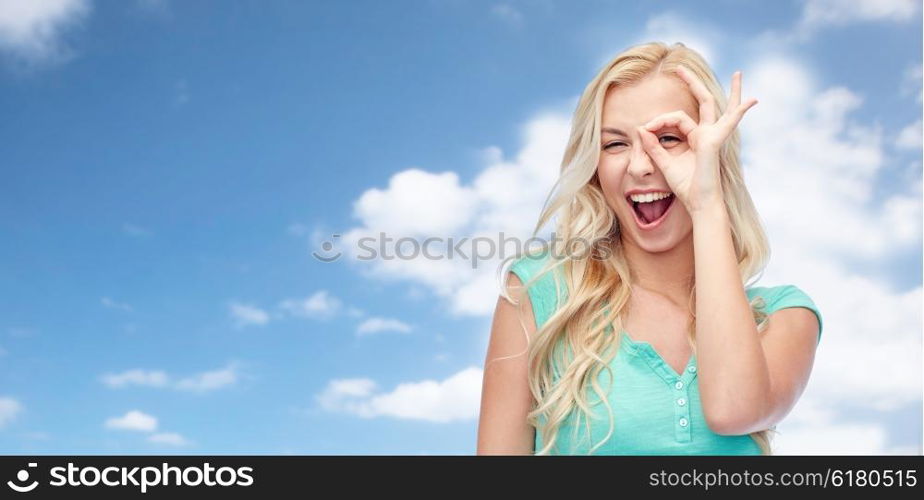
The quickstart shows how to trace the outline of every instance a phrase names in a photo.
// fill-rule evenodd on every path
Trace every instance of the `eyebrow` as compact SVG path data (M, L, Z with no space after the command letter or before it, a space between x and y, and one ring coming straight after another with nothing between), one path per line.
M605 127L601 129L601 135L605 134L618 135L628 137L628 134L619 129L610 127ZM679 130L676 126L672 125L667 125L662 128L666 129Z
M607 133L615 135L628 136L628 134L624 133L622 130L614 128L608 127L604 127L606 128L602 128L602 133Z

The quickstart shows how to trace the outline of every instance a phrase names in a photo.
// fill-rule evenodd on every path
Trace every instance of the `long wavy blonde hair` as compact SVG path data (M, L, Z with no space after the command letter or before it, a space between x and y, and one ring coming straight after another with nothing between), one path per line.
M533 233L534 238L555 215L556 238L551 239L548 263L523 286L525 290L547 272L554 272L557 293L561 293L562 277L568 293L556 310L528 341L529 386L535 402L528 416L529 423L541 431L543 447L535 454L547 454L554 448L560 426L577 406L590 424L590 411L585 394L588 384L609 408L609 400L596 379L604 368L613 379L610 363L616 352L620 336L606 333L611 326L616 333L622 331L623 317L627 310L632 272L627 263L620 240L618 220L606 201L597 174L603 102L610 87L630 85L656 72L674 76L678 65L683 65L700 78L715 99L717 116L721 116L727 104L723 90L706 62L698 53L679 42L669 46L658 41L630 47L610 60L585 88L573 116L570 135L561 165L560 176L548 196ZM720 177L742 284L747 287L758 280L769 258L769 245L759 217L744 182L739 159L740 137L737 128L720 150ZM690 282L688 340L695 354L695 278ZM755 297L750 304L759 332L764 332L768 320L762 299ZM775 428L751 433L763 454L771 454L770 434ZM501 265L502 294L513 303L519 302L509 295L506 281L508 264L520 254L505 260ZM596 242L584 252L575 252L568 242ZM605 438L590 448L591 454L613 434L614 420L610 410L609 430ZM558 350L562 344L569 348L568 361Z

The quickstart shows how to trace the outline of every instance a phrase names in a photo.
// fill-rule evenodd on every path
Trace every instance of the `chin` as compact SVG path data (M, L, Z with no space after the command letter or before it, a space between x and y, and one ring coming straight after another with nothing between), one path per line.
M661 238L651 239L653 238L638 238L634 235L632 235L636 246L648 253L652 253L654 254L667 252L679 246L685 239L685 238L675 234L669 234Z
M653 232L645 232L637 226L637 223L632 214L627 214L620 218L620 228L626 228L621 231L623 241L627 238L631 239L631 244L646 252L655 254L667 252L687 242L692 236L692 223L684 210L673 215L670 220L663 221L669 224Z

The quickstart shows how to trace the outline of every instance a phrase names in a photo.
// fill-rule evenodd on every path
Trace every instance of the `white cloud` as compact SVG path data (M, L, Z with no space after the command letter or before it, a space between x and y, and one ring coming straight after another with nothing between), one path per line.
M452 298L452 310L457 313L463 313L471 315L487 315L493 311L500 291L500 284L493 269L487 269L483 271L473 274L470 279L458 286Z
M265 311L256 306L236 302L232 302L229 306L231 316L237 327L243 327L251 325L263 326L269 322L270 318L269 314Z
M905 149L921 149L922 145L922 137L924 137L924 129L922 129L922 120L918 118L918 120L908 125L901 130L897 138L895 143L898 148Z
M455 173L429 173L414 168L394 174L386 190L372 189L363 194L356 205L377 207L354 211L362 224L342 235L347 250L357 261L370 255L361 245L361 237L374 238L374 243L365 245L376 249L376 258L365 262L363 269L370 277L421 284L447 300L451 311L458 314L480 315L489 314L495 304L500 285L495 281L495 270L501 259L492 258L473 263L471 240L477 237L489 238L498 245L501 231L511 241L505 248L506 256L513 252L516 239L523 241L531 234L546 196L555 182L569 129L567 118L556 112L542 112L527 123L522 129L523 145L513 158L507 159L499 147L490 146L483 151L484 167L470 184L462 184ZM417 258L394 258L403 247L403 255L411 255L410 243L395 249L395 242L404 238L407 244L411 238L419 243ZM385 231L391 243L384 248L388 255L382 255L379 231ZM423 243L429 237L441 239L426 248L432 258L424 258ZM400 200L401 207L395 210L387 200ZM457 246L468 258L458 255L452 246ZM414 214L426 213L425 219Z
M524 21L524 17L521 11L506 3L500 3L492 6L490 10L491 14L499 19L516 26L521 26Z
M328 411L349 413L365 418L385 417L445 423L455 421L476 419L479 411L482 376L481 368L469 367L443 380L428 380L402 383L390 392L375 393L376 383L370 379L347 379L331 381L322 393L316 396L322 408Z
M307 298L295 299L286 299L279 304L280 308L290 314L297 317L317 319L324 319L332 317L340 311L342 302L325 290L319 290Z
M149 237L153 235L152 231L148 229L134 224L128 223L124 223L122 229L126 235L138 238L142 238Z
M924 102L924 86L922 86L922 79L924 79L924 66L920 63L911 63L905 70L900 84L899 91L901 95L915 95L918 103Z
M602 69L615 55L623 51L627 47L656 41L671 45L678 41L700 54L715 67L721 63L720 59L721 53L717 48L727 46L731 43L723 34L728 31L722 26L709 25L706 21L707 17L699 16L691 17L690 12L679 12L671 10L659 9L660 11L648 18L641 30L635 30L631 33L625 33L620 30L614 31L614 25L611 19L602 16L599 21L578 33L580 40L593 59L592 66L594 70Z
M376 385L373 380L365 378L356 378L354 379L344 379L334 380L329 383L324 393L319 396L319 400L324 408L331 409L335 408L340 398L349 398L351 397L362 398L370 396L374 390Z
M920 4L920 0L809 0L805 2L800 25L806 27L814 27L828 25L846 25L851 23L877 21L896 22L904 22L913 20Z
M9 423L16 418L18 414L22 412L22 404L15 399L8 397L0 397L0 428L4 427Z
M672 12L666 12L653 16L646 22L644 34L633 43L645 43L655 40L670 44L680 42L696 51L715 67L720 63L719 56L715 48L723 42L720 37L721 29L712 29L697 22L690 21L683 15Z
M124 388L130 386L143 386L161 388L171 388L176 390L196 392L206 392L227 387L236 383L240 377L238 363L233 362L220 369L202 372L179 379L171 378L166 372L159 370L132 369L119 373L102 375L100 379L103 384L113 389Z
M411 331L411 326L399 320L388 318L373 317L364 321L358 326L356 331L358 335L366 335L384 332L390 332L407 333Z
M790 31L778 34L773 32L767 40L775 39L778 43L790 43L803 44L809 41L817 32L826 27L841 27L853 24L866 23L907 23L919 17L918 10L921 0L805 0L800 18Z
M363 193L354 204L354 213L356 217L366 222L367 226L376 230L398 235L414 236L447 233L453 233L467 223L471 211L475 206L474 193L461 185L457 174L453 172L446 172L435 174L414 168L392 175L387 189L372 188Z
M156 387L165 387L169 381L166 372L155 370L148 371L141 369L133 369L117 374L106 374L101 377L101 381L110 388L121 388L133 385Z
M293 236L300 237L307 236L310 232L310 228L302 223L291 223L287 228L287 233Z
M843 415L850 415L850 408L842 408L838 411L815 395L812 390L807 390L791 413L778 427L778 434L773 436L773 450L775 455L898 455L915 454L920 455L921 449L918 443L900 446L890 445L889 429L885 423L872 421L844 420ZM857 406L861 405L863 401L858 401Z
M225 367L217 370L203 372L180 380L175 385L176 389L180 390L196 392L206 392L226 387L232 385L237 381L239 376L236 363L232 363Z
M824 329L810 383L819 399L830 405L862 403L865 407L885 411L893 410L921 400L922 330L922 289L918 286L906 291L898 291L876 279L856 275L845 269L797 247L775 251L773 269L768 268L763 283L794 283L811 295L823 315ZM876 369L858 369L859 365Z
M157 429L157 418L137 410L132 410L120 417L113 417L106 420L104 424L106 428L121 430L129 430L147 432L151 432Z
M330 319L345 310L346 314L352 317L359 317L364 314L363 310L353 307L345 307L342 301L332 295L326 290L320 290L307 297L299 298L290 298L280 301L277 306L278 311L272 314L257 305L231 302L229 306L229 312L237 327L252 325L264 326L273 320L277 320L286 316L322 320Z
M156 432L158 428L158 419L153 416L137 410L130 410L125 415L118 417L113 417L106 420L104 425L107 429L135 431L149 433L146 439L149 443L174 447L181 447L193 444L179 433L166 431Z
M177 447L183 447L188 445L191 443L179 433L170 432L155 433L148 437L148 441L155 444L159 444Z
M61 39L65 30L81 22L89 13L91 3L87 0L44 0L40 1L0 0L0 49L20 60L29 63L51 62L67 58L70 52Z
M841 424L834 423L818 427L803 427L790 430L780 430L774 441L774 454L781 455L861 455L872 454L877 449L881 455L885 452L887 434L880 425L865 423L853 423Z
M108 297L102 297L101 302L105 307L111 308L118 309L130 312L133 310L132 306L126 303L120 303Z
M833 28L862 23L908 23L921 16L918 12L920 0L803 0L803 7L800 18L793 25L778 29L768 29L742 42L747 48L743 53L754 54L753 48L762 47L782 48L786 47L794 51L789 57L799 57L803 55L805 46L817 34L825 28Z
M913 193L893 192L885 198L873 199L873 187L884 166L882 127L878 124L867 126L860 120L851 120L851 114L862 106L864 98L844 87L818 88L815 77L804 67L785 56L771 55L757 61L744 72L744 92L762 101L745 116L742 125L746 180L771 234L774 247L796 248L821 258L838 257L869 260L883 259L892 254L914 250L918 245L919 229L913 229L921 216L919 197ZM909 225L907 230L895 231L895 223ZM859 238L856 231L847 228L862 228L864 236Z

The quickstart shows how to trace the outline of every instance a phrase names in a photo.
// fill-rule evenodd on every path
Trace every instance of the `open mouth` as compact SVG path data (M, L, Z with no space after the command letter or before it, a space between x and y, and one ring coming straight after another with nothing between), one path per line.
M659 225L666 217L674 203L675 196L672 192L668 197L656 201L640 203L634 201L629 197L625 197L634 212L637 224L643 229L651 229Z

